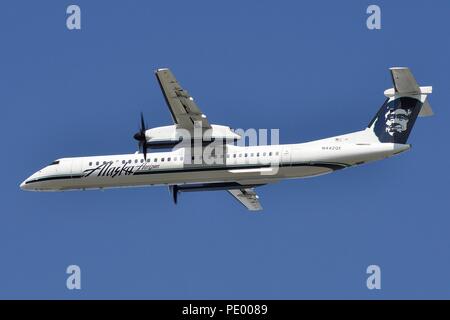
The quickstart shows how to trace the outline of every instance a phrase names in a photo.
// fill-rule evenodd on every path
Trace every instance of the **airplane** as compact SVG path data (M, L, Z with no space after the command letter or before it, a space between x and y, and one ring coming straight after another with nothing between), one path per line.
M155 74L174 122L173 125L147 129L141 112L140 130L133 137L139 142L139 151L134 154L126 154L64 158L58 159L33 174L20 184L20 189L34 191L62 191L162 185L168 186L175 205L180 192L226 190L250 211L263 210L254 188L287 179L311 177L331 173L335 171L390 157L411 149L407 141L417 117L434 115L426 96L432 93L432 86L419 86L409 69L405 67L394 67L389 69L392 77L393 87L384 91L386 99L367 127L359 131L304 143L272 145L238 146L236 142L242 137L227 126L210 124L188 92L182 88L170 70L165 68L155 70ZM212 142L221 142L206 156L201 152L196 152L196 148L203 152ZM168 151L148 153L149 149L172 148ZM191 134L198 130L202 131L201 135Z

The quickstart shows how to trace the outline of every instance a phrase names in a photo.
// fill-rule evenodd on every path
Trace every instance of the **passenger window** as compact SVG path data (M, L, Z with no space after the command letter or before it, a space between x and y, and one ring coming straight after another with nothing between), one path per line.
M251 157L254 157L254 153L251 153Z
M127 161L129 162L128 163L130 164L131 163L131 159Z
M279 154L279 152L276 152L275 155L278 156Z
M97 160L96 165L99 165L99 162Z
M242 157L242 154L239 154L239 157Z
M266 152L265 153L264 151L263 156L266 156Z
M169 156L167 159L168 162L172 160L171 159Z
M174 157L174 161L177 161L177 157Z
M272 152L269 152L269 156L272 156Z
M247 157L248 155L246 152L244 156Z
M89 166L92 166L92 162L89 162Z
M156 159L155 157L154 162L157 162L157 158Z
M257 157L261 156L260 155L259 151L257 154Z
M149 157L146 161L148 164L150 162L150 158Z
M161 158L161 162L164 162L164 158Z

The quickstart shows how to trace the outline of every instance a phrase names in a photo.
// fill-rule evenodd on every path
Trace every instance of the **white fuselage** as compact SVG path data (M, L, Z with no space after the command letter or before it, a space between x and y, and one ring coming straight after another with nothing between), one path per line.
M196 155L193 162L189 149L182 148L167 152L154 152L147 154L147 161L144 160L143 154L130 154L67 158L60 159L33 174L20 185L22 189L37 191L54 191L159 185L178 185L200 183L235 182L250 185L257 185L269 183L289 178L301 178L325 174L343 168L385 158L409 149L409 145L386 143L380 143L368 138L365 131L305 143L297 144L241 147L227 144L222 153L217 153L215 157L207 158Z

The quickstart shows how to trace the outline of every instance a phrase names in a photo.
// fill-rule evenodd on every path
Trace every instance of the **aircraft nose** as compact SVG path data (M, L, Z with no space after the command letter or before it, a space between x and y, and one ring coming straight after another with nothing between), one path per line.
M28 191L31 190L32 192L33 188L29 183L29 181L33 180L33 176L35 175L33 175L31 176L26 179L21 183L20 184L20 189Z
M26 190L27 189L26 186L26 181L28 180L24 180L20 185L20 187L22 190Z

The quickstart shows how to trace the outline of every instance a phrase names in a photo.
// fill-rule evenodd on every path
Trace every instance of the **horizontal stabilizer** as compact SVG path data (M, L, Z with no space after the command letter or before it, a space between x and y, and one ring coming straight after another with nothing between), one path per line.
M421 117L428 116L432 116L434 114L428 101L429 100L425 100L425 101L421 108L420 112L418 116Z
M420 91L419 87L416 81L409 68L403 67L394 67L390 69L392 78L396 92L401 94L412 93L418 94Z
M403 67L394 67L390 69L391 75L394 86L395 87L385 90L384 95L389 98L395 98L398 96L410 96L419 99L423 104L418 115L418 116L422 117L426 116L430 116L434 114L429 103L426 96L432 93L432 86L419 86L409 68Z

